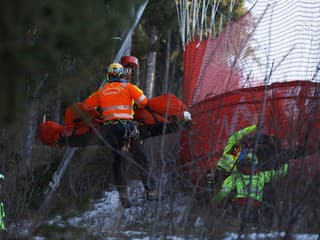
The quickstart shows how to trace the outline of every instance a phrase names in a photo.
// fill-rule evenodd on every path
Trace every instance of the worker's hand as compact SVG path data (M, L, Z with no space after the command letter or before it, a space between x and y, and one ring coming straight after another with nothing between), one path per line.
M184 113L184 120L187 121L191 121L192 120L191 113L187 111L184 111L183 115Z

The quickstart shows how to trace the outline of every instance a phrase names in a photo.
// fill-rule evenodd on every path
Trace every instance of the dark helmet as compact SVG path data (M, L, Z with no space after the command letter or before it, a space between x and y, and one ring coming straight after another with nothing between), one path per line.
M257 147L258 149L261 148L271 145L275 140L272 136L270 136L263 134L251 134L253 135L249 135L247 139L248 145L249 146L252 148L257 144Z
M253 166L254 170L258 165L258 160L255 154L251 152L244 154L241 159L238 159L237 164L237 166L240 172L243 170L247 170L252 168Z

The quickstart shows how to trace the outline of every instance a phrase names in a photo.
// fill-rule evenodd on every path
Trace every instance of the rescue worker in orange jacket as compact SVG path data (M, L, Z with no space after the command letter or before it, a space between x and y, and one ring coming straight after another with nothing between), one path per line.
M134 103L139 108L144 108L148 101L142 90L132 83L128 82L128 78L124 78L126 73L122 65L118 63L113 63L108 66L106 73L107 73L108 82L102 87L83 102L88 109L92 109L97 107L101 108L104 125L101 134L110 146L114 155L113 168L115 180L119 192L122 205L127 208L131 206L127 194L126 184L127 185L126 173L124 172L125 160L124 154L129 150L137 164L140 176L145 188L147 198L151 199L155 192L155 184L153 179L148 176L149 168L147 158L142 149L142 145L139 137L139 133L136 122L133 121L134 115Z

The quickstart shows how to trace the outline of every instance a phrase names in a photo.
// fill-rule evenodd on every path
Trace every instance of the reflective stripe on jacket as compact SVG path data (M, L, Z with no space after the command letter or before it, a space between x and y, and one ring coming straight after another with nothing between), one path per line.
M134 112L133 107L134 102L141 108L145 107L147 103L147 99L142 90L135 85L130 83L112 82L106 84L96 92L94 93L87 99L84 102L88 107L90 109L100 106L102 110L102 114L104 118L104 121L120 119L126 119L128 120L133 119Z
M219 160L217 164L217 167L224 170L224 171L229 172L233 170L236 170L235 164L239 156L241 150L240 145L241 139L245 136L247 136L253 132L256 131L257 127L256 125L252 125L238 131L233 134L228 138L227 143L221 158ZM231 152L237 145L239 149L235 152L233 153Z
M258 201L261 201L263 196L263 191L265 183L271 182L271 180L282 176L286 175L288 171L288 164L284 164L279 170L263 171L252 175L252 176L236 172L231 175L225 179L222 185L221 191L216 195L214 199L216 202L220 202L224 198L234 189L236 189L236 198L247 198L249 197Z

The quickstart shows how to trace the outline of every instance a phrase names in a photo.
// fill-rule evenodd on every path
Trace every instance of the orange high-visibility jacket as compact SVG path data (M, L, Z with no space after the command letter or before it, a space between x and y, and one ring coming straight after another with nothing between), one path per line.
M134 112L133 107L134 102L141 108L145 107L147 103L147 99L142 90L135 85L130 83L112 82L106 84L101 88L84 101L84 102L88 107L90 109L100 106L102 110L104 121L120 119L124 119L128 120L133 119Z

